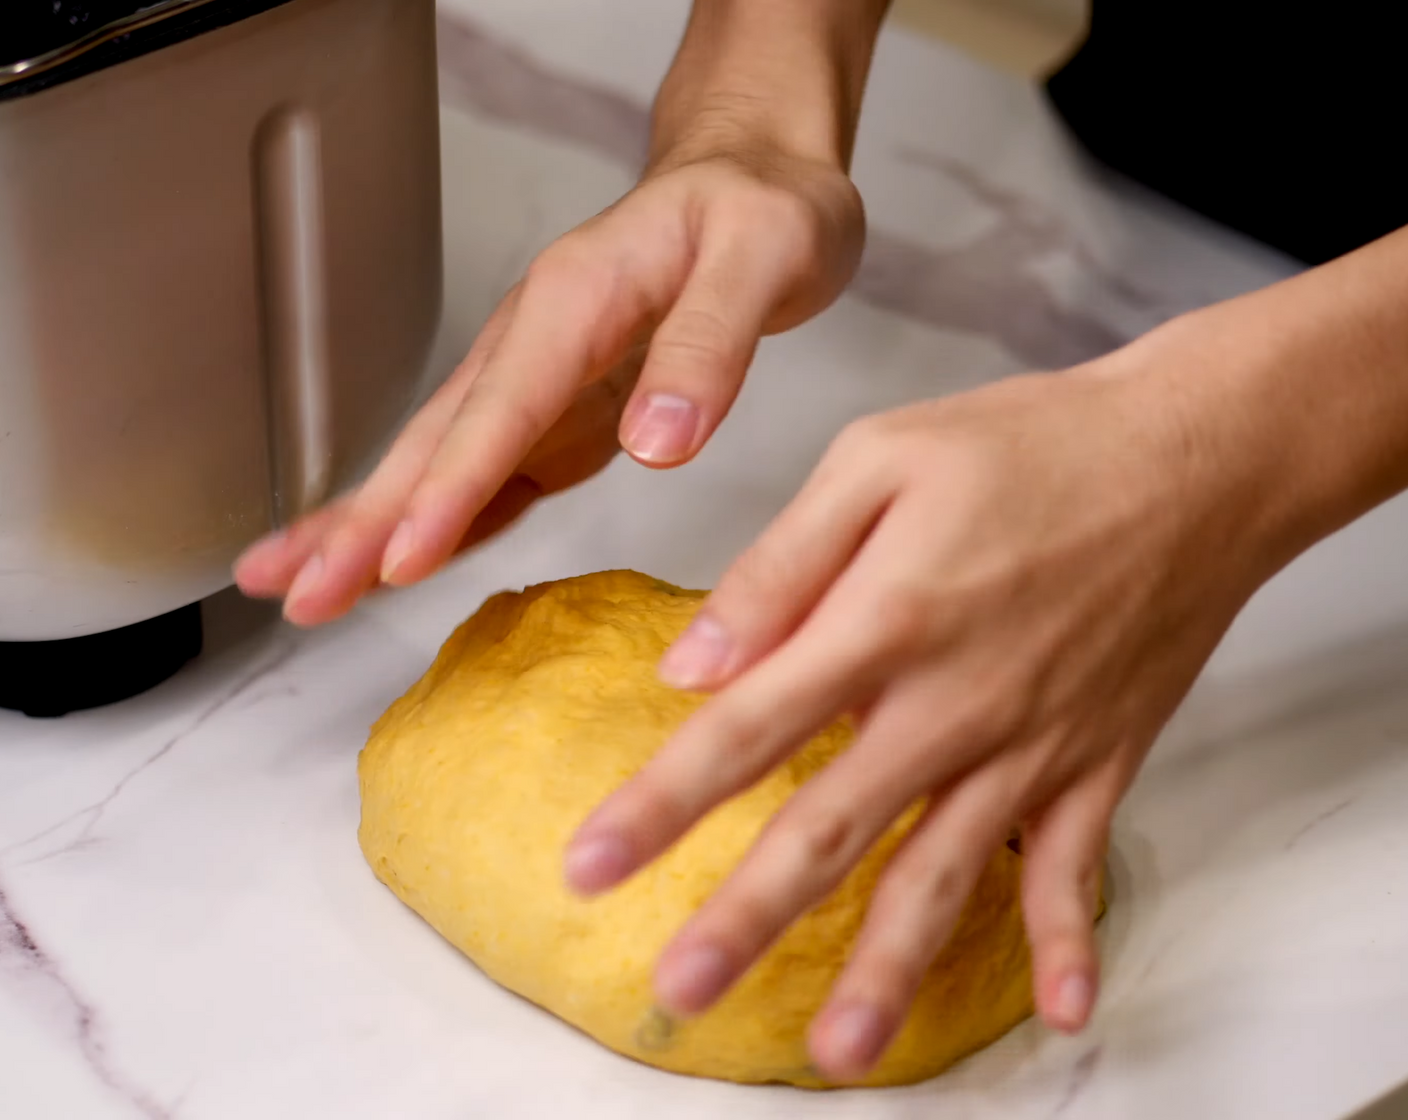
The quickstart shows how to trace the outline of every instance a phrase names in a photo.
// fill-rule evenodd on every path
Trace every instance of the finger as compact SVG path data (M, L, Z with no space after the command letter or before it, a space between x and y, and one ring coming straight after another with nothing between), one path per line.
M675 688L713 691L738 676L790 636L852 561L896 493L894 481L880 456L870 454L871 444L847 430L832 446L798 494L759 537L727 570L690 625L661 660L660 677Z
M943 649L942 621L912 614L923 607L907 600L890 603L892 582L876 579L899 548L901 564L912 563L915 541L904 524L892 531L888 514L818 607L787 641L736 679L691 716L649 764L606 800L577 832L567 854L567 881L580 892L595 893L615 885L664 851L709 810L753 784L781 760L842 713L868 701L900 671Z
M591 228L563 240L536 261L521 291L518 308L498 347L464 399L453 422L411 496L405 516L391 538L382 561L382 579L399 586L424 578L448 559L474 519L530 450L569 406L579 389L619 361L669 290L668 259L687 255L654 247L655 258L642 260L631 254L642 233L633 226L628 236L617 236L618 212L612 212Z
M457 551L468 549L503 531L515 522L535 503L543 496L543 491L533 480L516 474L506 483L474 521L469 532L457 547Z
M722 887L700 909L664 952L656 973L656 989L663 1007L680 1015L697 1014L716 1001L793 921L831 892L899 816L934 788L929 776L936 768L930 759L972 755L976 749L958 697L953 695L952 673L942 670L929 674L917 674L887 692L857 742L802 788L782 809Z
M860 1080L873 1068L898 1032L932 962L947 941L993 852L1005 839L1014 814L1015 765L1004 760L977 771L931 805L889 863L877 887L852 956L808 1035L813 1060L828 1077L842 1082Z
M567 882L580 893L593 894L616 885L667 849L712 808L752 785L796 748L850 708L872 696L891 670L882 648L872 643L861 628L846 624L844 617L813 634L810 627L696 711L647 765L603 802L579 829L566 854Z
M277 590L286 595L285 616L299 625L317 625L344 614L365 590L376 583L381 556L415 486L452 423L463 400L501 340L518 304L519 289L515 286L498 305L478 335L464 361L407 424L372 475L326 520L312 549L296 560L292 552L282 561L280 575L287 573L287 582Z
M625 358L606 374L580 391L573 403L523 460L519 472L532 479L544 495L560 492L593 477L607 466L621 451L618 431L622 412L639 376L645 350L643 344L632 347Z
M724 419L742 384L767 319L793 286L805 263L797 253L785 251L786 240L760 239L755 225L715 226L717 233L707 236L679 299L654 333L638 388L624 414L621 427L621 443L633 458L655 468L677 465L693 457Z
M236 584L244 594L256 598L281 598L299 570L321 543L329 527L342 516L347 498L343 498L300 519L287 529L267 535L246 549L236 561L233 570Z
M1022 900L1027 932L1033 955L1033 979L1038 1011L1049 1026L1068 1033L1078 1032L1088 1022L1098 990L1099 962L1093 933L1101 870L1106 849L1110 819L1119 793L1102 769L1084 778L1080 783L1067 789L1022 828Z

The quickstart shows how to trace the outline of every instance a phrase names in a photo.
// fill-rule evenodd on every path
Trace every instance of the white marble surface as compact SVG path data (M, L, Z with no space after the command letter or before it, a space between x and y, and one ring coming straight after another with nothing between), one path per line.
M741 405L698 464L662 476L619 462L593 483L543 506L507 536L423 588L377 600L332 629L300 635L276 624L270 611L225 595L209 604L209 654L162 688L111 709L44 724L0 713L0 1116L7 1120L655 1117L1079 1118L1333 1120L1408 1072L1408 505L1393 505L1306 556L1253 602L1155 754L1118 818L1104 1004L1085 1037L1064 1041L1029 1024L948 1075L910 1090L822 1095L684 1081L618 1059L488 983L376 883L356 849L355 757L370 721L421 672L450 628L497 588L618 564L705 586L783 503L840 424L867 411L1080 356L1182 309L1288 273L1287 263L1092 172L1071 150L1035 92L929 43L891 33L882 45L857 165L876 235L857 289L817 322L764 346ZM445 148L449 290L441 363L466 345L494 298L539 247L627 187L645 106L684 18L680 0L456 0L447 13Z

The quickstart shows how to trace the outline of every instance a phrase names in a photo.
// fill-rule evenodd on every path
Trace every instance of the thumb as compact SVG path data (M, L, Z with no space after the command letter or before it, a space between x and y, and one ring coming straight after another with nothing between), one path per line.
M686 462L696 455L724 419L737 396L769 316L794 283L795 267L776 246L740 230L738 235L706 241L676 303L654 332L637 386L623 414L620 432L621 444L632 457L648 467L672 467Z

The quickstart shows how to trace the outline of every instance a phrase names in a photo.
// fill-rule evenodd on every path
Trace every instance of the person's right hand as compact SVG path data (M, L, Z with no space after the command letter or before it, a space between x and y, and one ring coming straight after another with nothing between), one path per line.
M859 259L865 225L859 196L842 168L753 143L664 156L629 195L546 248L496 310L461 366L409 424L367 482L336 502L252 546L236 565L236 582L249 595L285 599L285 617L303 626L338 618L380 582L406 586L432 574L457 552L510 523L540 496L580 482L606 465L620 445L647 467L671 467L692 459L722 421L738 392L761 335L788 330L824 309L847 284Z

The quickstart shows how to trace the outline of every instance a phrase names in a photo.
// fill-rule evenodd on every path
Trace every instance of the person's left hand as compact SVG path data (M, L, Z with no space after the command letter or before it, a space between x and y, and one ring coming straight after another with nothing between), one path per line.
M689 462L719 427L739 391L760 336L792 328L823 309L842 291L859 258L865 224L858 194L843 168L831 160L791 154L766 132L722 131L714 118L699 138L664 141L641 182L628 195L545 248L492 314L463 363L406 426L370 477L351 493L251 546L235 564L236 583L250 596L284 598L284 617L300 626L320 625L341 616L383 582L403 587L425 578L458 554L502 529L541 496L585 480L625 447L639 462L663 470Z
M852 957L810 1032L813 1060L832 1079L860 1079L882 1055L992 853L1020 826L1024 861L1023 903L1040 1015L1054 1028L1077 1031L1091 1014L1097 983L1093 911L1112 813L1148 750L1236 613L1273 566L1260 517L1259 483L1232 414L1181 391L1178 367L1191 357L1160 334L1092 366L1061 374L1027 377L861 421L842 434L799 495L727 574L660 667L668 684L715 693L643 769L585 822L566 855L568 882L582 894L607 890L659 855L715 806L752 784L846 710L860 714L856 742L782 809L728 881L675 938L657 967L656 993L665 1011L689 1016L710 1007L791 922L823 898L905 809L926 798L929 808L886 868Z
M472 548L507 528L540 499L578 485L602 470L621 450L618 433L623 412L639 377L644 354L643 348L637 348L599 380L587 384L541 438L528 451L512 473L472 521L456 551ZM356 517L356 503L362 491L357 489L301 519L284 532L264 539L242 556L238 569L240 587L249 595L273 597L285 595L297 576L329 534ZM443 419L457 386L449 385L412 422L401 442L414 448L420 431ZM400 462L394 460L387 470L391 486L401 481Z

